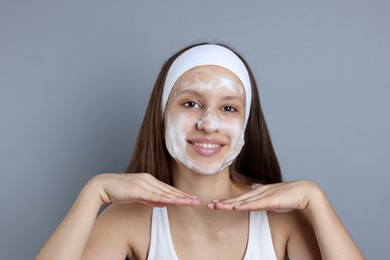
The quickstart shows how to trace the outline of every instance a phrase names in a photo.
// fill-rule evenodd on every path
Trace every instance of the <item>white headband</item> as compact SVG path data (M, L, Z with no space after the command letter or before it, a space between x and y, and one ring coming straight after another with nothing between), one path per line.
M164 86L162 98L162 112L164 115L165 107L172 89L179 77L187 71L194 67L208 65L215 65L223 67L229 70L235 74L243 84L245 90L246 96L245 119L245 126L247 123L250 110L252 93L250 80L248 72L242 60L233 52L227 48L219 45L208 44L196 46L184 52L173 62L167 74Z

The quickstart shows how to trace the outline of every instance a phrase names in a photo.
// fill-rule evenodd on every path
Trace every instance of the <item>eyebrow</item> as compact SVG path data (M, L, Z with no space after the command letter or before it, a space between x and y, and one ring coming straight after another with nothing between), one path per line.
M192 95L196 97L204 97L204 95L194 90L188 89L187 89L180 91L177 95L177 96L185 94L188 94ZM240 101L243 105L245 105L245 101L241 97L237 96L225 96L221 98L224 100L236 100Z
M236 96L226 96L221 99L228 100L237 100L244 104L245 104L244 100L240 97Z
M203 97L204 95L196 91L190 89L186 89L181 91L176 95L188 94L198 97Z

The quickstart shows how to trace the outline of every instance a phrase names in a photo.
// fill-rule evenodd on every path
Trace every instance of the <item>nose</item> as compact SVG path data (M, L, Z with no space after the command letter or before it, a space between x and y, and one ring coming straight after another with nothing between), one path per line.
M204 131L208 133L216 132L220 131L221 127L221 123L217 113L211 109L209 109L203 113L201 117L196 124L196 128L201 131Z

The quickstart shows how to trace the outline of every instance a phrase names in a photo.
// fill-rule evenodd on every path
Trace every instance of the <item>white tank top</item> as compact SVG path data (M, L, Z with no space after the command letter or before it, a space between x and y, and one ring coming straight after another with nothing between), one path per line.
M251 211L249 218L249 233L246 252L244 258L246 260L264 259L269 260L277 259L273 245L268 219L266 211ZM168 216L166 207L161 208L153 208L151 230L151 241L148 260L179 260L175 252L170 231Z

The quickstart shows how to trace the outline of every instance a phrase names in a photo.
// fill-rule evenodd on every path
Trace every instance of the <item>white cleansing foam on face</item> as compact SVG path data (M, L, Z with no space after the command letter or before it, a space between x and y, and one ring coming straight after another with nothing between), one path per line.
M193 116L192 112L186 112L186 110L178 112L172 107L167 111L165 139L167 150L174 159L195 172L206 175L218 173L231 164L240 152L244 144L244 134L245 126L243 117L236 117L231 115L219 117L219 113L223 113L219 102L227 102L222 97L229 96L241 97L244 95L242 86L232 74L221 74L221 68L218 70L220 73L216 73L215 69L205 67L203 68L196 68L188 72L178 83L173 90L173 95L170 102L176 103L176 98L180 98L180 94L189 90L203 96L205 104L196 104L196 113L197 116ZM212 142L207 143L207 138L199 142L191 142L194 135L199 137L199 132L204 136L211 135L225 142L219 146ZM200 149L201 153L197 153ZM212 155L209 159L208 155Z

